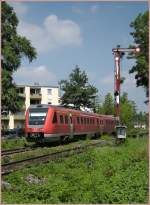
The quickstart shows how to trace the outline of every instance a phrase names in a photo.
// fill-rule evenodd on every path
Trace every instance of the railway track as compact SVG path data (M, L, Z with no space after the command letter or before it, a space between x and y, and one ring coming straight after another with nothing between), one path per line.
M19 153L32 150L36 149L36 147L32 148L34 147L23 148L22 146L22 148L10 149L6 150L2 150L1 152L1 156L11 155L17 153Z
M108 145L114 145L112 144L114 143L102 140L101 141L92 143L84 146L79 146L79 145L73 148L68 149L60 151L55 152L48 154L43 155L30 158L22 160L12 162L3 164L0 166L2 167L1 171L2 175L6 175L12 172L23 168L28 165L33 165L33 163L36 163L47 162L51 160L55 160L62 157L67 157L71 156L75 154L78 154L83 152L89 148L101 146Z

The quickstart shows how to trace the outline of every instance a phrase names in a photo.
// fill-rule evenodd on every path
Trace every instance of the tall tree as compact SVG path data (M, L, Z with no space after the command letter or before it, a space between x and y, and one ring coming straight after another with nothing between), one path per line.
M148 85L148 62L149 56L148 58L149 34L149 25L148 27L149 17L148 19L149 14L147 10L145 13L141 14L139 14L133 22L131 22L130 26L135 30L129 34L131 34L133 36L135 45L130 45L130 47L134 47L137 46L139 47L141 51L137 54L133 54L133 53L129 55L129 58L135 59L136 61L136 65L133 66L129 72L130 73L135 73L135 77L137 86L141 86L145 88L147 98L149 94Z
M111 94L112 93L108 93L105 97L105 99L103 105L103 113L109 115L113 115L114 113L114 103L113 98Z
M133 127L135 117L136 113L136 106L134 101L130 101L128 98L128 94L127 93L123 93L121 97L121 110L120 114L121 122L123 123L129 128Z
M14 71L16 71L21 64L21 61L22 57L27 57L30 63L32 60L36 58L36 53L35 48L32 47L30 41L23 37L17 34L17 27L19 22L17 17L12 7L5 2L2 2L2 14L1 18L2 26L2 63L1 61L2 69L2 110L5 110L10 111L13 113L21 109L22 103L22 99L18 95L16 91L16 86L13 80L12 75Z
M69 76L69 80L62 80L59 82L61 89L63 92L63 94L61 98L62 104L62 105L67 106L70 104L73 104L76 109L79 109L81 105L83 107L94 108L95 102L96 94L98 91L96 88L88 83L88 78L84 70L83 73L77 65L75 68Z
M99 105L97 107L96 112L100 114L113 115L114 115L114 101L112 96L111 93L107 93L105 96L105 98L103 102L104 103L99 103Z

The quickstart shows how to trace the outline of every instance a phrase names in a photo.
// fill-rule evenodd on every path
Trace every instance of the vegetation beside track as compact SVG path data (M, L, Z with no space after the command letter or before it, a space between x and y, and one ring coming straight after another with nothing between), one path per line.
M11 188L2 192L2 200L6 203L148 203L148 139L128 139L125 144L115 147L106 147L91 149L85 153L65 159L60 159L56 161L52 161L46 164L43 164L12 173L2 179L11 184ZM27 178L29 175L38 179L38 181L34 180L28 182Z
M82 140L81 139L75 142L72 142L68 144L63 145L59 144L59 142L53 145L37 147L36 149L32 149L24 152L16 153L7 156L7 155L2 157L2 164L25 159L34 157L39 156L56 152L61 151L68 149L73 148L79 145L82 146L87 145L93 142L98 142L99 140L99 139L91 140L90 139ZM107 135L103 135L105 136L102 136L102 139L106 141L110 141L113 139L109 136ZM101 141L101 138L100 140Z
M1 141L1 145L2 149L13 149L23 147L29 146L30 145L34 143L28 143L24 137L16 137L18 138L10 139L2 139Z
M134 137L132 138L141 137L148 137L148 131L149 133L148 129L135 128L131 128L133 129L127 130L127 137Z

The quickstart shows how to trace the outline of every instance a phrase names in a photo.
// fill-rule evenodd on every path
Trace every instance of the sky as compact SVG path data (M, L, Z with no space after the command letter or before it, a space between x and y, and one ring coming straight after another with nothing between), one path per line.
M36 48L38 54L37 59L30 63L24 58L22 59L22 63L17 72L13 74L14 80L17 84L31 84L38 83L41 85L45 85L58 86L58 82L63 79L68 79L69 75L75 67L77 65L86 72L90 84L94 85L99 91L100 101L102 102L105 96L109 91L113 96L114 88L114 57L112 53L112 49L119 45L122 47L127 47L131 44L134 44L134 40L130 34L134 30L130 27L130 23L136 18L139 13L142 13L148 10L148 2L141 1L143 2L60 2L23 2L9 3L14 9L19 20L19 24L17 30L20 35L24 36L31 41L32 46ZM128 60L127 55L123 57L121 64L121 76L125 77L126 79L123 85L121 85L121 93L127 92L130 100L134 100L137 106L137 111L147 111L148 109L144 102L146 100L144 88L136 87L136 82L134 78L134 74L129 75L129 71L134 64L134 60Z

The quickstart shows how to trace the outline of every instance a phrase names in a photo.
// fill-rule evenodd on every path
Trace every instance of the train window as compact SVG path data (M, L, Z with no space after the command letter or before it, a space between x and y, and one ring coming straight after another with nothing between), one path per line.
M84 118L84 124L86 124L86 118Z
M63 115L60 115L60 123L63 124L64 122Z
M92 119L90 117L90 124L92 124Z
M97 125L99 125L99 119L97 119Z
M70 117L70 122L72 125L72 117Z
M95 121L93 117L92 123L95 124Z
M83 124L83 118L81 116L81 124Z
M48 110L48 108L30 108L29 111L29 125L44 125L46 117Z
M73 124L76 124L76 118L73 117Z
M86 124L88 124L88 118L86 118Z
M87 124L89 124L89 118L87 118Z
M57 115L55 111L54 113L52 123L57 123Z
M68 116L66 114L65 119L65 124L68 124Z
M77 119L77 123L80 124L80 120L78 116Z

